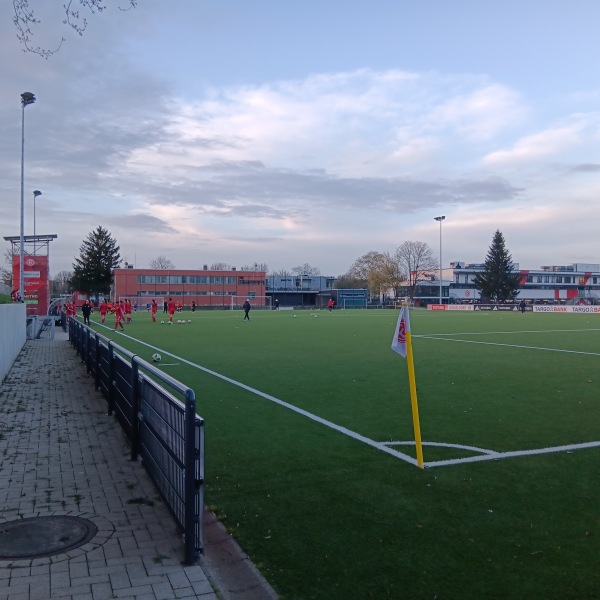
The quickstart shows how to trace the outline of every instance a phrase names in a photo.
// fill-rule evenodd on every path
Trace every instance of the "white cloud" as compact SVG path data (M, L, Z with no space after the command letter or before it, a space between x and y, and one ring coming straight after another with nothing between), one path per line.
M0 227L6 236L17 232L20 173L20 92L31 89L39 101L27 109L26 188L44 190L37 214L42 229L60 234L53 246L53 270L68 269L85 235L99 224L109 226L127 256L143 265L163 253L181 267L221 261L238 264L256 260L279 268L309 261L334 274L345 270L356 257L372 249L392 250L406 239L422 239L437 248L436 214L448 215L444 227L449 259L482 260L495 228L502 229L522 265L559 249L566 255L584 253L600 211L591 201L598 187L597 153L600 120L591 102L600 92L590 89L543 101L486 73L475 74L458 64L452 72L403 67L410 60L386 60L387 67L354 63L324 70L319 60L287 76L234 78L230 81L203 82L201 69L191 71L198 45L189 39L189 55L181 57L176 19L203 9L186 1L174 11L152 0L164 23L153 22L146 8L97 20L83 39L70 39L61 52L47 62L18 51L9 22L0 20L0 49L5 57L0 101ZM157 64L143 62L156 34L170 41L152 54ZM210 60L221 63L229 49L212 36L215 48ZM581 208L585 222L578 222L572 207ZM180 61L189 66L187 72L179 73ZM31 224L31 206L27 206L27 225ZM245 58L236 46L236 60Z

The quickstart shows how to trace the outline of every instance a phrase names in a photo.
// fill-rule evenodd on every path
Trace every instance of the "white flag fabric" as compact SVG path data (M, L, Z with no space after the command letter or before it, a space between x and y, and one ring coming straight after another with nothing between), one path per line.
M402 306L398 319L393 340L391 345L391 349L406 359L407 351L406 333L411 331L410 328L409 311L407 306Z

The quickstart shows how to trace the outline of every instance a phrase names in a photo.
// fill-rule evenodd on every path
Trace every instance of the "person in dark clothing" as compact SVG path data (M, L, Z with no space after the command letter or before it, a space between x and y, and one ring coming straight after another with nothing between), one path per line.
M84 321L84 324L90 325L91 306L88 300L86 300L82 306L81 310L82 310L83 317Z
M519 308L521 313L525 313L526 308L526 304L524 300L522 300L519 305Z
M243 321L244 320L246 320L250 321L249 313L251 309L251 306L248 299L243 303L244 317Z

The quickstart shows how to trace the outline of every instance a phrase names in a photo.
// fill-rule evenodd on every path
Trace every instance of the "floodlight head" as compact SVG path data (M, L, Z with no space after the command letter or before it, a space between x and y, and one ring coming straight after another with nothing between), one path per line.
M25 92L21 94L21 98L22 106L24 107L35 102L36 99L34 94L30 92Z
M34 190L33 193L34 197L36 197L42 195L42 192L38 190Z
M435 217L434 220L441 222L441 221L445 220L445 216L437 216L439 217Z

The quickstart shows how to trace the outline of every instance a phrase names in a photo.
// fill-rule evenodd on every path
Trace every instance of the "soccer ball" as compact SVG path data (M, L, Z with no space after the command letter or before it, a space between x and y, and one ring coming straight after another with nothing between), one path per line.
M188 320L187 323L191 323L191 320Z
M157 362L156 363L161 361L161 355L158 353L154 353L152 356L152 357L153 362Z
M162 321L159 323L164 324L164 320L160 320Z
M180 324L181 324L181 320L177 320L177 323Z

